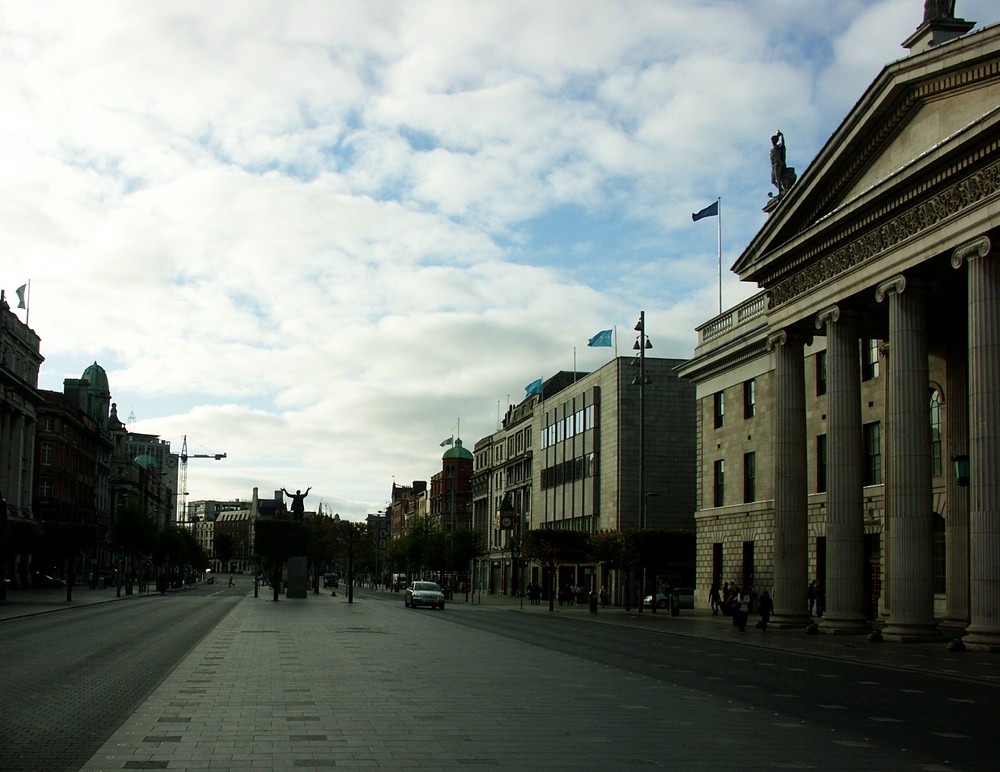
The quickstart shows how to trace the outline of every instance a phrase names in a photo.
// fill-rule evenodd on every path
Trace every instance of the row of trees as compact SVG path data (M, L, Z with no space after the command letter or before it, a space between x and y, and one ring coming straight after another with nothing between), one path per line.
M520 554L522 559L540 564L545 570L550 610L554 604L557 569L560 565L595 563L624 573L626 586L626 599L631 597L630 580L644 567L651 576L669 573L684 577L693 574L695 548L694 532L686 530L646 529L601 532L592 534L567 530L538 529L526 532L521 539Z

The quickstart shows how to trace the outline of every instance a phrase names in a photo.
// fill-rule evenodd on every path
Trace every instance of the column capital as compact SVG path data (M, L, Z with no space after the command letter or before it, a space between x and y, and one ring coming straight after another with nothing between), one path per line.
M795 328L786 328L770 333L767 338L767 350L772 351L777 348L790 344L800 343L806 345L812 342L813 335L803 330Z
M976 258L986 257L991 251L992 242L989 236L984 235L965 243L954 249L951 258L951 264L953 268L957 269L961 267L964 262Z
M899 274L878 284L876 288L876 301L882 303L889 294L902 294L905 290L907 286L907 279L903 274Z
M816 329L821 330L829 324L838 322L844 320L845 322L858 319L861 315L860 311L854 308L848 307L838 304L834 304L823 309L816 314L815 319L815 323Z

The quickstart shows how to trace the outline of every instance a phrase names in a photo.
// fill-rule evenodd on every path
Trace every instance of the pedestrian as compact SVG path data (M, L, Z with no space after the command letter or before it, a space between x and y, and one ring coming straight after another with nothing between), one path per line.
M816 582L814 580L809 583L807 591L808 607L808 612L811 617L814 613L816 601Z
M602 608L608 606L608 592L606 587L602 587L599 594L600 601Z
M741 632L745 632L748 617L748 613L745 602L740 595L733 595L730 602L732 613L733 625L739 628Z
M234 586L234 577L231 573L229 580L228 586L230 587Z
M721 600L719 588L717 581L711 585L709 596L713 616L718 615L721 604Z
M768 622L773 611L773 601L768 591L764 590L761 594L758 600L758 611L760 615L760 620L757 625L761 629L766 632Z
M816 588L816 616L820 618L822 617L825 610L825 591L822 584L817 583Z

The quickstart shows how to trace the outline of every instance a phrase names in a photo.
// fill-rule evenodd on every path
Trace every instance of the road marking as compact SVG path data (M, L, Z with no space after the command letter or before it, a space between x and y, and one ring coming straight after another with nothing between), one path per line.
M888 723L902 723L902 720L896 718L888 717L876 717L872 716L868 719L875 722Z

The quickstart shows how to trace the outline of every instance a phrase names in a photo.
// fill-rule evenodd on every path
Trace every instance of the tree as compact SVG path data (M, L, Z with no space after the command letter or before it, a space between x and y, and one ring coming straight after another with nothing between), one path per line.
M534 529L527 532L521 537L520 553L523 558L541 564L548 573L549 595L549 611L554 610L555 583L556 567L561 564L577 563L586 559L589 551L589 534L580 531L545 529Z
M291 520L286 517L270 519L257 519L254 524L256 552L264 563L272 568L273 576L272 584L274 602L279 599L282 568L290 555L308 555L309 543L309 533L305 522Z
M214 558L220 563L220 570L225 571L227 570L226 566L233 557L235 550L235 540L232 534L224 532L215 534L213 541Z

